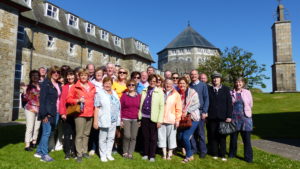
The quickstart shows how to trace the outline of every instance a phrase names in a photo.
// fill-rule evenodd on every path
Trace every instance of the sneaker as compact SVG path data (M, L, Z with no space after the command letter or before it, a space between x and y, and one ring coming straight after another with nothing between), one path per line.
M89 153L90 156L93 156L95 154L95 150L90 150Z
M76 161L80 163L81 161L82 163L82 157L77 157Z
M54 161L54 159L48 155L43 155L40 160L40 161L45 162L50 162Z
M87 158L87 159L91 157L86 153L84 153L82 157Z
M116 160L111 156L112 155L108 156L107 155L107 159L110 161Z
M41 156L43 155L37 152L34 154L34 157L39 158L43 157Z
M71 155L67 154L65 156L65 160L69 160L71 157Z
M225 158L220 159L225 162L226 161L228 160Z
M108 161L106 157L102 157L99 159L103 162L107 162Z
M213 159L215 159L215 160L219 158L216 156L214 156Z
M144 156L143 155L142 160L148 160L148 156Z
M150 161L151 162L155 162L155 158L150 158L149 162Z
M206 156L206 154L205 153L201 153L200 156L200 158L205 158Z
M25 147L24 150L29 152L32 151L33 151L31 147Z

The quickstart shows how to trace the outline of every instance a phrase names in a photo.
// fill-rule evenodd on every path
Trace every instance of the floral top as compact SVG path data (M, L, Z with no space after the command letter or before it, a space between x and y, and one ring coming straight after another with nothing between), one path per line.
M252 131L253 129L253 125L252 118L250 117L245 116L244 109L244 104L241 95L241 93L236 93L236 100L233 104L233 112L232 119L234 124L235 122L236 128L239 131Z
M27 102L27 103L24 108L29 111L33 112L34 113L38 113L40 104L39 103L40 91L41 90L36 87L32 87L27 89L25 95L24 93L24 98Z

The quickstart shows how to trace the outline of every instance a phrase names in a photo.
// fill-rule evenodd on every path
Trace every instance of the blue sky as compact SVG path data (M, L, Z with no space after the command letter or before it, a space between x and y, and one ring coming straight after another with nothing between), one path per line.
M213 44L222 50L227 47L237 46L255 54L254 58L260 64L267 64L267 70L265 74L271 77L271 66L273 63L272 40L271 27L275 20L276 9L278 4L277 0L150 0L146 1L138 0L77 0L48 0L51 2L113 33L122 37L134 37L149 45L152 56L157 61L157 52L161 50L182 31L186 28L188 21L190 21L192 27ZM300 90L300 15L299 11L300 7L300 0L282 0L283 4L287 10L286 14L286 18L292 21L293 58L297 65L297 89ZM272 85L271 80L266 80L267 88L263 90L269 93L272 89ZM154 64L155 68L158 65Z

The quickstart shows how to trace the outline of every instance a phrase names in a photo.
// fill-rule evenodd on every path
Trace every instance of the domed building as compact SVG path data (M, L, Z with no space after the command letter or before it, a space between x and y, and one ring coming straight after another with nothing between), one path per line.
M176 72L182 75L189 72L194 69L197 69L201 63L203 63L208 59L214 56L220 56L220 49L216 47L197 32L189 25L188 25L186 29L182 32L162 50L158 54L158 69L164 72L164 71L168 70L172 72Z

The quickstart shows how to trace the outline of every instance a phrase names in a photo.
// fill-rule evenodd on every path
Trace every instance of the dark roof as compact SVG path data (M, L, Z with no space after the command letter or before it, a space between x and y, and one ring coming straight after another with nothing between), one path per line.
M218 49L211 43L202 36L197 32L190 26L189 26L182 32L172 41L162 50L159 52L157 53L160 53L165 50L168 49L172 49L188 47L201 47L205 48Z
M135 48L134 43L126 44L127 41L119 36L112 33L106 30L95 25L95 36L85 33L85 26L86 22L90 23L94 25L93 23L85 20L72 13L65 10L52 3L42 0L33 0L32 3L32 10L25 12L21 13L22 16L26 18L60 31L76 37L84 40L91 43L111 50L124 55L133 54L150 61L154 62L150 53L141 52ZM45 2L55 6L59 8L58 20L52 18L45 15ZM71 14L79 18L79 24L78 29L73 28L67 25L67 14ZM102 30L109 32L109 36L108 41L101 40L99 31ZM113 42L113 37L111 36L116 36L121 38L121 47L115 46ZM129 48L131 49L129 53L125 50ZM128 45L134 45L129 47Z
M21 12L30 10L31 8L22 0L7 0L2 2L7 3L19 9Z

